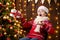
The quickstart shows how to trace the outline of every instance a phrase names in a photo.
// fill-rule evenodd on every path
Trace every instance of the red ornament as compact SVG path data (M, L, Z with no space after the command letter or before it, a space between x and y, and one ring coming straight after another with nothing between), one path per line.
M4 35L1 33L0 36L1 37Z
M11 40L8 36L6 39L7 40Z
M9 19L8 18L8 22L11 23L13 21Z

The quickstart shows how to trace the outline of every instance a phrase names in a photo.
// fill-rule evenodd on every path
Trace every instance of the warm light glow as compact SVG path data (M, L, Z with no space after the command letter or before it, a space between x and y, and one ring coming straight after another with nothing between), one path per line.
M58 24L59 24L58 20L57 23Z
M54 10L51 8L49 8L49 10Z
M34 8L32 8L32 11L34 11Z
M10 29L13 29L13 27L10 27Z
M57 35L56 37L58 37Z
M26 3L26 1L23 2Z
M35 6L33 3L32 6Z
M22 12L22 9L19 10Z
M15 37L17 37L16 33L14 36Z
M4 36L5 35L8 33L4 32Z
M32 17L29 19L34 19Z
M26 5L23 6L26 7Z
M52 14L48 13L48 17L49 16Z
M58 33L58 30L55 30L56 33Z
M3 28L1 27L0 27L1 30Z
M6 15L5 17L4 15L3 19L7 19Z
M23 10L26 11L26 9Z
M16 25L16 23L13 24Z
M58 29L59 29L59 26L55 27Z
M8 1L6 4L7 5L9 5Z
M57 4L58 7L60 4L58 3Z
M56 17L56 20L58 20L58 17Z
M22 32L19 33L22 34Z
M48 36L49 39L51 39L51 36Z

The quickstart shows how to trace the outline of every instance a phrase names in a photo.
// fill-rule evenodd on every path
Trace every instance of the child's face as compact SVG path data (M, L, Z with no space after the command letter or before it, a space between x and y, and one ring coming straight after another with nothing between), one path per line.
M46 16L46 14L44 10L39 10L38 12L38 16L43 16L41 17Z

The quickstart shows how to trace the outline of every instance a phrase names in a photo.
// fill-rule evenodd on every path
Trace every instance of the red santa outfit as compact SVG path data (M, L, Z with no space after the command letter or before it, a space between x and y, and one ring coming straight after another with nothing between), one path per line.
M24 28L28 28L32 26L31 30L30 31L26 37L31 38L38 38L38 40L44 40L46 36L47 33L53 34L54 32L54 28L53 28L51 23L49 22L48 17L42 17L36 16L38 17L34 20L26 22L25 23L24 18L21 19L23 23L24 24L22 24ZM41 27L38 23L37 25L35 21L41 21L45 24L42 26Z
M25 29L31 27L31 29L27 36L25 37L30 38L37 38L39 40L45 40L46 37L48 33L51 34L55 33L54 32L54 27L53 29L52 25L48 19L49 18L45 16L45 17L38 16L34 19L36 20L32 20L27 22L26 23L25 18L21 17L22 16L17 13L19 11L17 11L14 9L13 9L10 14L10 16L14 17L15 15L15 17L20 16L17 18L21 18L22 25ZM46 12L47 13L48 13L48 9L44 6L40 6L37 11L38 14L40 10L42 10Z

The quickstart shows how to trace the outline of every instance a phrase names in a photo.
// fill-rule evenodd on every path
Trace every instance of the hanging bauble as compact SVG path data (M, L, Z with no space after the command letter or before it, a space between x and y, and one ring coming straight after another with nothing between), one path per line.
M31 0L28 0L29 3Z
M51 0L47 0L50 7Z
M41 3L44 4L44 1L46 0L41 0Z
M39 0L35 0L35 3L39 2L37 1Z
M55 4L57 3L57 0L54 0Z

